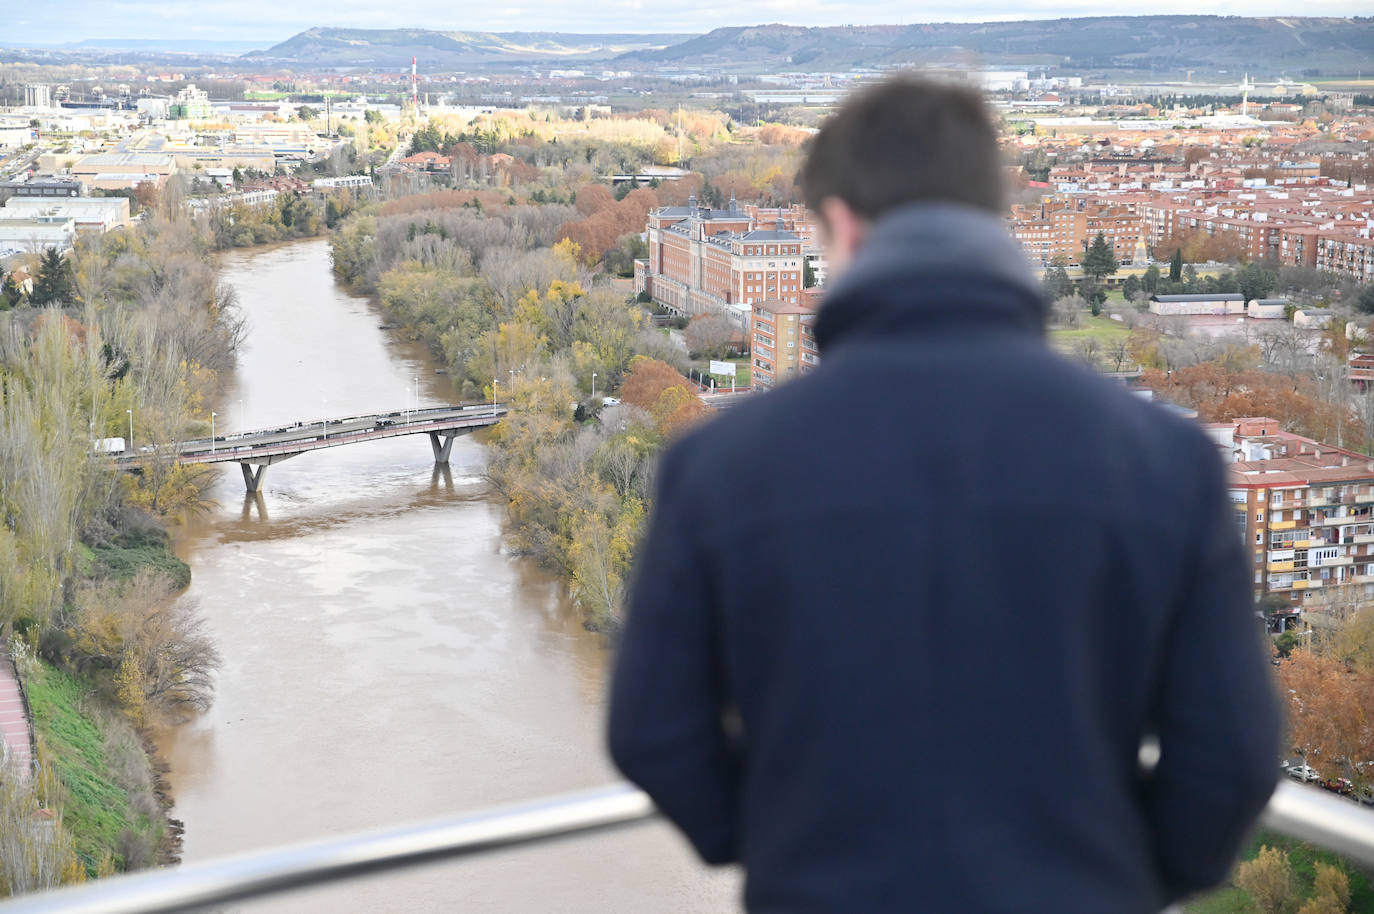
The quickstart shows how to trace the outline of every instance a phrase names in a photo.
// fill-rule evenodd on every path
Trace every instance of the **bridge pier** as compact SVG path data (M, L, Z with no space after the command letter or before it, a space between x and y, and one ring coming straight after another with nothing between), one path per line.
M251 464L241 461L240 466L243 476L247 493L252 494L258 493L262 476L267 464L258 464L255 469Z
M238 461L242 472L247 494L252 495L260 491L264 470L268 466L299 455L300 452L268 455Z
M454 429L428 433L434 457L435 464L448 465L453 442L456 438L468 430Z

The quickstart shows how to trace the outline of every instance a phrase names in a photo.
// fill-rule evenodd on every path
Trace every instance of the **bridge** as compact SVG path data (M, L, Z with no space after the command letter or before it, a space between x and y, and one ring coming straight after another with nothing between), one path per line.
M436 464L447 464L454 439L475 429L494 425L507 414L507 406L500 404L456 405L375 413L349 417L302 420L283 425L219 436L187 440L170 449L180 464L239 463L248 493L259 492L265 467L311 451L406 435L428 434ZM115 456L115 463L123 469L135 470L143 459L154 453L167 453L154 447L145 447Z

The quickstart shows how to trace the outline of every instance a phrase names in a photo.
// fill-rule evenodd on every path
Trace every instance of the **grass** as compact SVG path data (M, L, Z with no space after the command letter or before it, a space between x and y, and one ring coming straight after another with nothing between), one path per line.
M751 357L743 356L723 360L736 365L735 383L737 387L747 387L750 383ZM728 390L730 386L730 376L715 376L718 387Z
M155 847L162 828L161 821L133 810L129 790L118 782L106 749L118 735L110 729L123 725L91 712L86 697L92 689L87 682L41 662L26 682L42 764L55 774L63 789L62 808L63 825L73 838L75 850L90 876L96 876L101 860L108 857L121 869L125 866L122 849L126 844L126 832L141 833Z
M94 547L90 551L96 573L124 580L132 578L144 567L150 567L167 575L178 589L189 585L191 574L189 566L175 555L171 548L170 538L166 532L158 528L150 528L126 531L109 543Z
M1090 337L1095 338L1105 345L1129 335L1129 330L1123 322L1113 320L1105 315L1093 316L1087 311L1080 316L1079 327L1075 329L1054 329L1049 332L1050 341L1061 348L1070 347L1079 341Z
M1253 859L1264 845L1281 849L1288 854L1296 882L1301 888L1298 895L1301 900L1308 897L1315 873L1314 864L1318 862L1340 866L1348 875L1350 888L1350 911L1356 914L1374 914L1374 874L1334 854L1274 832L1260 831L1250 841L1241 856L1242 861ZM1187 903L1184 908L1188 914L1249 914L1260 911L1251 901L1248 895L1233 885L1228 885Z

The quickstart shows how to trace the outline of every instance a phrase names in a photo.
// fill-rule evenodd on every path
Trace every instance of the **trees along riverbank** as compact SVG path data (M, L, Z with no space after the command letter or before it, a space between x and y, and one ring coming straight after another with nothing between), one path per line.
M190 570L171 553L165 522L198 505L205 472L157 455L162 448L209 430L205 405L221 372L231 367L243 330L232 291L218 282L211 258L214 242L207 228L168 204L155 211L137 228L82 239L65 264L68 280L48 307L21 307L0 315L0 626L28 688L36 732L39 774L24 784L7 772L0 801L0 890L26 891L152 864L175 857L175 831L164 815L170 805L143 733L149 724L174 721L207 704L215 652L199 628L194 608L177 599ZM119 437L144 454L140 475L119 473L108 464L96 443ZM45 825L42 809L54 811L57 825Z
M665 433L650 413L630 407L596 413L600 402L591 396L618 388L636 355L681 364L684 357L661 332L650 327L641 309L590 272L578 243L557 237L579 213L567 205L504 205L498 200L478 210L468 195L446 191L367 208L345 222L333 240L334 272L353 289L376 295L391 322L427 344L449 372L459 399L509 402L512 413L492 434L489 478L509 503L513 547L559 569L568 578L590 628L609 629L617 625L624 585L648 505L653 460Z

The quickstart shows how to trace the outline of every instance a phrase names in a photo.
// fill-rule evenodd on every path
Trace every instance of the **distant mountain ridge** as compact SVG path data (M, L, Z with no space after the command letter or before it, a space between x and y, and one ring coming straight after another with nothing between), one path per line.
M780 24L722 28L668 47L627 53L623 61L728 66L742 62L798 68L831 69L911 63L969 65L1000 64L1160 70L1248 68L1252 73L1312 70L1347 72L1374 69L1374 17L1252 17L1171 15L1066 18L1047 20L805 28Z
M442 31L419 29L312 28L270 48L243 55L251 61L308 66L404 67L416 55L429 72L508 63L552 64L605 62L632 67L664 65L759 70L793 69L832 70L912 64L1045 66L1160 72L1235 70L1260 75L1312 75L1374 70L1374 17L1255 17L1170 15L1093 17L975 23L938 23L810 28L777 24L720 28L703 35L660 34Z
M413 55L422 58L427 71L501 62L542 62L608 60L627 53L650 51L683 41L691 36L683 34L581 34L542 32L479 32L414 29L352 29L323 27L308 29L275 46L243 55L248 58L295 63L300 65L361 66L408 66Z

